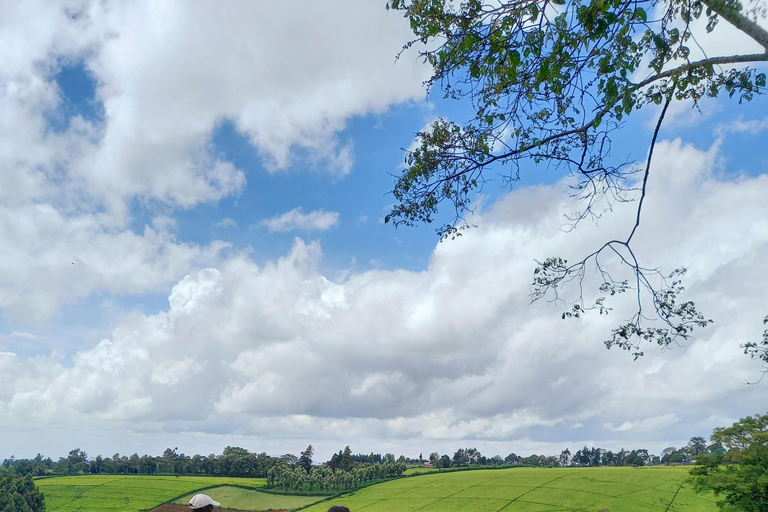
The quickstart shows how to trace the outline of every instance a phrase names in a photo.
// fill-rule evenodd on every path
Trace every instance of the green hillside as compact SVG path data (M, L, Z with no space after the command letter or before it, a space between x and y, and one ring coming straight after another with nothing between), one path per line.
M483 470L428 474L395 480L372 486L330 501L323 501L304 510L308 512L325 512L331 504L345 504L354 512L408 512L412 511L439 512L597 512L607 510L614 512L718 512L714 497L695 494L689 486L680 487L689 474L686 468L610 468L517 468L501 470ZM35 482L45 494L47 512L140 512L171 500L184 504L190 494L204 488L225 507L243 510L286 509L298 507L311 503L319 498L264 494L230 486L260 487L265 480L215 477L123 476L96 476L42 478Z
M688 476L686 468L612 468L518 468L503 470L484 470L426 475L401 479L365 488L355 493L310 507L305 512L324 512L331 504L345 504L353 512L408 512L418 510L422 512L546 512L599 512L607 509L612 512L718 512L714 497L697 495L687 486L679 487Z
M264 486L264 479L223 477L163 476L89 475L81 476L47 478L36 480L36 484L44 494L47 512L136 512L149 509L187 493L204 488L229 484L253 487Z
M327 496L307 496L266 493L255 490L229 486L223 486L204 491L215 500L221 503L221 508L250 511L283 510L297 508L318 502ZM174 501L174 503L187 505L195 492L186 495Z

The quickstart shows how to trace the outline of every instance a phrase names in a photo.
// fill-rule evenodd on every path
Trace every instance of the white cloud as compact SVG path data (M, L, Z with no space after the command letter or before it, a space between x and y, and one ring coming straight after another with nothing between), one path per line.
M10 207L0 206L0 235L4 248L0 255L0 307L15 320L36 321L48 318L57 312L62 304L72 302L88 296L95 291L104 291L117 294L138 294L156 291L181 277L193 267L217 262L219 253L229 245L219 242L204 247L178 242L167 219L162 217L151 226L146 226L141 234L134 233L105 214L86 214L66 216L52 206L45 204L29 204L24 206Z
M620 426L615 426L610 423L606 423L603 428L617 432L626 431L658 431L677 423L682 419L674 413L666 413L668 414L659 415L632 422L630 421L624 421Z
M768 116L761 119L744 120L743 116L739 116L736 120L718 127L717 130L719 134L734 133L745 133L756 134L768 128Z
M214 227L226 228L229 227L237 228L237 224L233 219L229 218L226 218L222 220L213 224Z
M306 439L319 445L343 442L367 446L386 438L393 445L454 447L465 442L495 451L556 450L585 443L612 448L645 446L655 451L748 414L763 412L768 404L762 388L743 384L759 375L760 365L744 356L738 344L761 336L767 268L761 262L768 245L767 175L724 181L713 170L718 157L718 146L703 151L674 140L659 144L636 251L643 261L669 269L686 263L688 295L717 322L691 343L663 352L648 347L646 356L635 363L627 353L606 350L600 341L628 312L628 305L617 301L610 316L590 315L578 321L560 321L557 308L544 304L527 305L533 259L555 254L575 258L631 226L634 204L620 205L597 226L585 222L576 233L561 233L562 212L575 209L565 184L515 190L472 223L479 225L457 240L437 245L428 268L422 272L372 270L352 273L343 283L331 283L317 271L322 256L319 244L297 241L289 255L260 267L242 254L185 277L172 289L167 310L154 315L133 314L119 324L108 340L78 353L68 365L57 354L29 359L7 353L0 354L0 427L68 429L83 423L90 429L133 429L163 436L170 432L211 432L256 436L265 444L281 439Z
M27 332L21 331L14 331L9 334L6 336L13 338L21 338L30 340L34 341L38 338L33 334Z
M281 170L296 161L340 175L350 172L354 160L353 141L338 137L350 117L385 110L391 105L419 98L426 67L404 58L395 66L394 59L409 31L406 21L380 3L351 0L330 7L304 0L289 10L261 2L222 5L218 2L123 2L75 0L2 4L0 16L4 21L0 36L0 111L0 245L0 307L14 320L33 321L52 317L63 305L99 292L126 294L152 293L198 268L214 264L225 245L217 241L205 247L176 240L173 219L156 217L157 210L167 214L244 191L246 173L221 157L212 142L215 129L227 120L257 148L271 172ZM63 133L50 129L49 116L64 116L60 106L66 101L54 78L63 64L81 64L96 82L96 101L104 105L103 121L74 116ZM326 229L336 222L333 213L314 212L303 219L311 229ZM143 231L136 218L146 215L157 219Z
M74 167L98 193L146 195L187 207L201 201L212 201L243 188L244 174L227 162L220 162L209 150L211 133L221 120L229 120L258 149L271 171L284 170L294 159L294 149L307 151L311 162L343 175L352 169L352 142L340 140L337 135L351 116L386 110L390 105L419 97L426 67L404 58L396 66L393 59L410 33L406 22L396 13L387 13L382 3L350 1L330 7L304 0L289 11L271 4L257 2L223 6L217 2L142 2L128 4L116 2L90 4L85 14L89 24L100 28L90 42L87 66L99 81L98 95L107 113L102 136L89 153L88 164Z
M304 215L301 206L290 211L275 217L262 221L262 225L266 226L270 232L283 232L297 230L316 230L325 231L337 225L339 221L339 216L338 212L326 212L322 209L316 210Z

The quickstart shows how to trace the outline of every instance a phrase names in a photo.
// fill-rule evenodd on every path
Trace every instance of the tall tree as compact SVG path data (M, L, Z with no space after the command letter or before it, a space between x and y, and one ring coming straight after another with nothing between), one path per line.
M298 460L298 458L293 454L285 454L281 456L280 455L280 459L292 468L297 464Z
M690 449L693 456L697 456L706 452L707 443L704 438L699 436L695 436L690 439L688 445Z
M69 461L73 464L78 464L87 462L87 454L83 451L78 448L70 451L68 455Z
M340 462L340 468L344 471L350 471L351 467L351 451L350 446L346 446L341 457Z
M309 473L312 467L312 457L314 454L314 448L310 444L305 451L300 452L300 454L297 465L301 467L308 473Z
M613 330L606 344L631 351L635 357L642 355L643 340L667 346L677 339L691 337L693 329L710 323L690 301L681 301L683 267L668 275L639 261L632 246L641 218L656 140L671 101L694 100L726 94L748 101L766 85L766 76L747 65L768 61L768 32L755 21L765 14L757 0L640 0L390 0L389 6L408 18L416 38L405 46L423 42L421 54L434 71L426 86L441 88L448 98L470 100L475 114L464 125L440 118L416 137L415 149L406 153L406 166L393 188L397 202L385 220L397 226L432 222L440 204L449 203L452 220L436 229L442 237L455 237L466 224L463 217L471 207L472 194L483 185L489 172L501 174L507 181L518 180L522 166L547 163L562 167L579 178L575 193L585 201L582 211L571 217L572 224L601 213L607 203L636 199L637 215L625 237L609 240L573 264L555 255L542 260L535 270L532 299L558 298L564 283L576 281L576 298L569 301L563 317L579 317L589 310L609 311L605 298L632 290L637 312ZM662 105L645 164L636 166L610 159L611 137L629 114L649 105ZM723 19L766 49L760 53L691 58L698 42L691 29L698 19L706 20L706 33L712 33ZM593 268L601 278L593 292L584 294L585 279ZM602 265L608 254L615 255L628 273ZM630 176L639 172L640 180L636 186Z
M717 504L724 510L732 511L759 512L768 510L768 413L760 416L752 416L741 419L730 427L716 428L711 438L714 443L718 443L727 448L729 452L722 454L715 453L701 456L696 460L698 464L691 471L696 490L705 492L714 491L721 499Z

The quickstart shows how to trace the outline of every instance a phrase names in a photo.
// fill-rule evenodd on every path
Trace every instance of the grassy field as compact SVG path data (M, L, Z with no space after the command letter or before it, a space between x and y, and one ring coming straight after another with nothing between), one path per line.
M211 486L230 485L241 485L253 487L263 486L265 481L261 479L179 476L136 476L114 475L90 475L83 476L47 478L36 480L36 484L44 494L47 512L136 512L149 509L186 493Z
M322 502L308 508L306 512L325 512L331 504L345 504L354 512L437 512L599 512L607 509L612 512L718 512L713 496L695 494L688 486L679 487L688 476L687 468L519 468L499 470L481 470L428 474L395 480L368 487L329 502ZM295 508L314 502L321 498L274 495L230 486L235 485L254 487L265 485L262 479L202 477L94 476L39 479L35 482L45 494L47 512L140 512L171 500L186 504L192 494L203 488L225 507L242 510Z
M357 492L307 508L305 512L325 512L331 504L344 504L354 512L410 512L418 510L422 512L572 512L599 512L607 509L612 512L718 512L714 496L696 495L688 486L679 486L689 476L686 468L516 468L503 470L483 470L426 475L396 480L362 489Z
M298 496L274 494L228 486L223 486L204 491L216 501L220 502L222 508L241 510L279 510L292 509L308 505L320 501L326 497ZM191 493L173 502L186 505L195 493Z

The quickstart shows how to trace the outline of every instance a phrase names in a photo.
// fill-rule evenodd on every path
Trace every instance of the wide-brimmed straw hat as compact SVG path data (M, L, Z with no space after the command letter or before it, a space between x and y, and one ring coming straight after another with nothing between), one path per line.
M209 496L205 494L197 494L190 499L189 505L192 510L203 508L209 505L220 506L220 503L214 500Z

